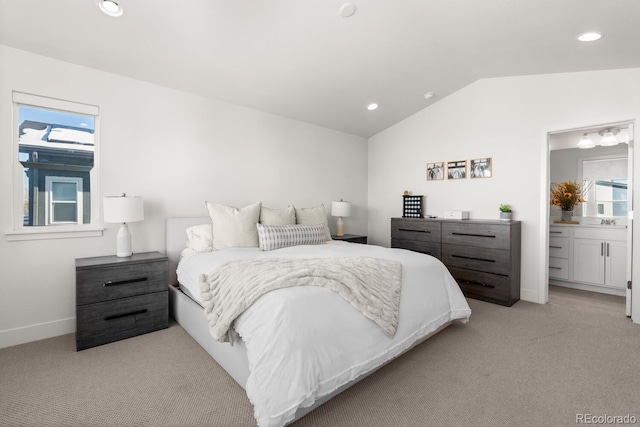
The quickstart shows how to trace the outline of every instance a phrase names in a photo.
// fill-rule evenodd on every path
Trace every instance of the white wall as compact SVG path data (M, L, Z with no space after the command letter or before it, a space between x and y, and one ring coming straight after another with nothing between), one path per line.
M100 195L112 195L124 192L145 197L145 222L130 224L134 252L165 250L165 218L172 216L206 216L205 200L239 206L261 200L266 207L278 208L293 204L299 207L309 207L324 203L328 211L332 200L342 199L352 201L352 216L345 219L345 229L351 233L367 233L367 141L362 138L130 79L28 53L0 45L0 233L0 257L2 276L0 283L0 347L75 331L75 258L114 254L117 225L108 224L103 237L10 242L1 234L11 229L12 119L12 90L96 105L100 107L101 132L100 163ZM329 216L332 231L336 222Z
M441 216L445 210L469 210L471 218L498 219L498 206L502 203L509 203L514 210L514 219L522 221L522 271L521 294L523 300L545 303L546 297L546 241L549 206L546 201L548 197L548 132L578 128L603 123L611 123L640 118L640 69L619 70L500 78L479 80L370 139L369 144L369 239L373 244L390 245L390 218L401 216L401 196L404 190L426 195L426 213ZM493 157L493 177L489 179L469 179L453 181L426 181L426 162Z

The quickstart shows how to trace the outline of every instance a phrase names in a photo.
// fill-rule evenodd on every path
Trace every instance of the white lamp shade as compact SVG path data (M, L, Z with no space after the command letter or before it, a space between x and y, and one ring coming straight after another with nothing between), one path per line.
M583 149L595 148L595 144L587 134L584 134L583 136L578 143L577 147Z
M602 146L614 146L618 144L618 141L614 133L610 131L606 131L608 132L605 132L600 142L601 147Z
M103 200L104 221L108 223L126 223L144 220L143 199L137 196L106 196Z
M351 207L351 203L346 201L338 201L340 202L333 201L331 208L331 215L338 217L346 217L350 216Z

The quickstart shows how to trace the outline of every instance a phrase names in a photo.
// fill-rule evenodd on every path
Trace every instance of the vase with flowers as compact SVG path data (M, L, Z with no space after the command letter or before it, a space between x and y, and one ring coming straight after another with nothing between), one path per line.
M550 201L552 205L557 206L561 209L561 220L565 222L571 220L575 206L579 203L584 203L583 192L583 186L575 181L566 181L559 183L552 183L550 191Z

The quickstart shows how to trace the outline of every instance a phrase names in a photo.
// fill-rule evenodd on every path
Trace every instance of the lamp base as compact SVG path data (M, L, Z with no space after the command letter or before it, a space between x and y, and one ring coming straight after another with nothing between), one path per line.
M336 236L339 237L343 237L344 235L344 226L343 222L342 217L338 217L337 223L336 226Z
M131 235L129 231L126 223L123 223L117 235L117 251L116 253L117 257L128 257L132 256L131 239Z

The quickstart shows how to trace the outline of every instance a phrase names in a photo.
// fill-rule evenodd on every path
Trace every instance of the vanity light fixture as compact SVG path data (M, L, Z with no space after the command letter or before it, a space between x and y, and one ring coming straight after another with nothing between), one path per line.
M367 106L367 110L372 111L377 109L378 108L378 104L376 103L371 103Z
M600 39L604 36L600 33L596 32L586 32L577 36L578 41L588 42L595 41Z
M596 144L589 136L589 133L584 133L577 145L578 148L585 149L593 148L597 145L608 147L609 146L616 146L619 142L615 135L619 133L621 129L616 127L611 127L609 128L605 128L598 131L590 132L591 133L598 133L601 137L600 141Z
M116 2L112 0L97 0L97 4L100 10L107 15L111 17L119 17L123 15L123 10L121 6Z

